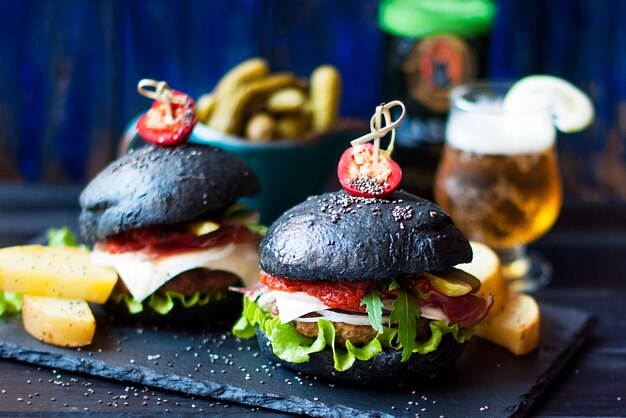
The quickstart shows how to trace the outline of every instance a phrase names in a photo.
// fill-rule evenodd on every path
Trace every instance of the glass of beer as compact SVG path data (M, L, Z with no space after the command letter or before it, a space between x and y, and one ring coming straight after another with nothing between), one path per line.
M555 147L556 133L551 109L547 106L534 107L521 111L505 111L503 101L511 83L477 82L456 87L451 94L451 107L446 129L446 142L435 180L435 196L437 203L445 209L459 228L469 239L485 243L496 251L501 260L504 274L510 286L518 290L532 291L549 282L552 275L551 265L537 254L527 253L526 246L547 232L558 217L562 201L562 189Z

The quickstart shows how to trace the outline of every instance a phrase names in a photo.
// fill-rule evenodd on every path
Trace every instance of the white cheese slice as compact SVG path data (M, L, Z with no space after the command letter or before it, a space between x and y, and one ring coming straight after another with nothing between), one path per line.
M267 293L275 297L281 323L284 324L309 313L331 309L318 299L303 292L294 292L272 291Z
M262 294L265 301L275 300L278 309L280 321L283 324L302 317L307 314L314 312L320 312L331 309L315 297L303 292L288 292L272 290ZM450 322L448 317L439 307L427 306L421 306L421 317L433 320L440 320L447 323ZM391 300L387 303L389 310L391 307Z
M243 281L245 286L249 287L258 282L260 270L259 265L258 246L254 243L237 244L231 243L226 245L202 250L197 250L154 258L140 252L129 252L118 254L112 254L95 247L92 253L92 259L96 264L113 267L117 272L131 294L136 300L141 302L172 278L186 271L200 267L231 272L240 277Z

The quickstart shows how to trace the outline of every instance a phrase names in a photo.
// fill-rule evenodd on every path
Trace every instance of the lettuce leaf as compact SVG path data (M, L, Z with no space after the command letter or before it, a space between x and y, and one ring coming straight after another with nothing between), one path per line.
M398 337L398 328L383 327L383 332L363 347L356 347L348 341L345 348L335 341L335 331L332 323L324 319L318 319L318 334L316 338L307 337L298 333L293 323L281 324L278 317L272 318L271 314L264 311L254 302L245 297L242 315L232 329L234 335L241 338L249 338L255 335L255 328L259 327L272 343L272 349L275 355L285 361L297 363L308 362L310 355L322 351L326 346L333 351L334 368L339 371L345 371L352 367L356 360L363 361L369 360L384 350L403 350L404 359L404 344ZM451 334L457 342L462 343L468 340L474 332L474 328L466 329L459 328L458 325L449 325L441 321L430 321L431 336L426 342L414 341L409 354L427 354L437 349L444 335Z
M181 293L173 291L167 291L165 295L154 293L147 299L147 305L152 309L161 315L165 315L173 309L176 299L184 308L189 308L197 305L202 307L212 301L217 301L223 298L224 294L205 294L203 295L199 292L194 293L192 297L187 297ZM144 310L144 303L138 301L132 297L132 295L114 290L110 298L116 303L124 302L131 314L138 314Z
M243 224L249 230L253 233L260 236L264 237L267 233L268 229L268 227L257 222L251 221L244 221Z
M78 244L75 236L68 227L63 227L61 228L52 228L48 229L46 233L47 239L47 246L52 247L79 247L87 249L89 248L83 244Z
M246 204L243 202L237 202L227 207L224 211L222 216L226 218L239 218L246 217L252 214L253 211L246 209Z
M248 220L244 219L252 217L255 213L255 211L247 209L244 202L238 202L231 205L225 209L222 216L225 218L240 219L242 220L242 224L247 228L253 233L260 236L264 237L267 233L268 227L256 221Z
M21 312L22 306L22 297L21 293L11 292L0 292L0 318L5 314L13 314Z

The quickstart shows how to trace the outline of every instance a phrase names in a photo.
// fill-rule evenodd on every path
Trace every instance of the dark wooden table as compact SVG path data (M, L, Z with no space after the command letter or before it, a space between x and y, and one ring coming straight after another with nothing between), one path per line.
M599 320L594 334L574 357L536 405L530 414L544 416L626 416L626 211L624 206L580 205L570 203L566 206L558 223L550 233L532 246L553 263L555 271L553 283L536 294L539 301L592 312ZM254 410L256 415L282 415L272 412L206 399L198 399L182 394L136 386L4 360L0 360L0 416L34 416L65 412L136 414L150 416L159 413L248 415ZM77 213L75 200L78 188L52 188L0 186L0 245L9 245L28 241L48 226L75 225Z

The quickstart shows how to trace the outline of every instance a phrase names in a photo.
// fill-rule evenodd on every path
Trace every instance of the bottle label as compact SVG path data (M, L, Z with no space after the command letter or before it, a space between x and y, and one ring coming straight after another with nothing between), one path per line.
M439 34L422 39L416 42L404 61L402 67L407 87L412 98L427 109L437 113L446 113L449 108L449 94L451 89L457 85L475 78L477 73L477 60L472 50L464 39L450 34Z

